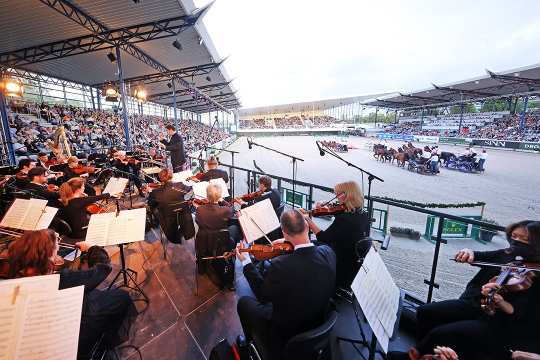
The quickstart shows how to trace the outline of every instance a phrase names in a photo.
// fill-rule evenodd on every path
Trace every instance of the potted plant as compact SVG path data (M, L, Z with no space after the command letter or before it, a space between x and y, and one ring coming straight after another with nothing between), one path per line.
M499 232L496 230L489 229L480 227L479 230L479 239L484 242L491 242L493 237ZM486 218L487 219L481 219L482 222L495 225L499 225L495 220Z

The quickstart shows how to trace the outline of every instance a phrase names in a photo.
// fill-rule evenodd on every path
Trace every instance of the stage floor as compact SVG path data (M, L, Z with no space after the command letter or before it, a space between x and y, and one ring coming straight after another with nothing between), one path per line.
M159 240L159 229L147 232L145 241L132 244L125 249L126 261L128 267L138 272L137 279L150 301L148 307L138 316L132 329L132 334L127 344L136 346L142 354L143 359L207 359L213 346L221 339L226 338L232 343L242 331L236 310L237 299L235 293L227 290L220 291L209 279L206 275L198 276L198 294L195 293L195 268L194 239L189 240L181 245L171 244L167 245L167 259L165 260L162 246ZM350 344L336 342L335 337L340 336L352 338L360 338L360 334L351 304L338 303L339 318L333 332L332 349L335 359L356 359L361 358ZM411 342L411 337L399 333L391 344L391 349L407 349ZM119 354L122 359L136 360L140 357L133 348L127 347L120 350ZM118 270L120 262L119 251L112 256L114 270L108 279L110 283ZM141 302L136 302L138 308L143 309L145 305ZM364 323L366 334L371 335Z

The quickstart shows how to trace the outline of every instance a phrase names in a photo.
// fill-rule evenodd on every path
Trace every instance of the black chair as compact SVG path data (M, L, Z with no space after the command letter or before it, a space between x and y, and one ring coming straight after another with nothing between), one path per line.
M60 236L65 237L69 237L72 233L72 229L70 225L64 220L57 216L55 217L54 217L50 225L50 228L57 232Z
M337 319L337 315L336 311L331 311L328 315L326 321L321 325L311 330L299 334L290 339L285 346L284 355L285 359L290 360L296 359L309 360L316 360L331 359L330 340L330 335Z
M195 253L196 257L195 278L195 294L198 295L198 275L206 273L211 269L219 271L217 268L224 267L223 271L234 271L234 266L230 269L226 269L227 265L228 259L219 258L215 259L204 259L206 258L217 257L228 251L232 251L235 246L231 243L230 236L228 229L219 229L221 230L207 231L198 231L195 240ZM216 274L219 276L223 274Z

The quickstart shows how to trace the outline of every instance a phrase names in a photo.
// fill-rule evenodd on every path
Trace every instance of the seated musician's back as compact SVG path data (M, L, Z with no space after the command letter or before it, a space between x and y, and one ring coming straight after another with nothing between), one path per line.
M238 302L238 311L245 335L249 340L254 339L259 349L265 354L265 358L276 359L280 358L284 346L290 338L299 333L315 328L323 323L328 310L329 300L335 290L336 257L331 248L325 245L315 246L309 241L307 224L301 213L292 209L281 216L281 225L285 239L293 244L295 248L294 252L274 258L264 279L259 271L245 254L237 251L237 258L242 262L244 274L255 297L243 296Z
M227 184L229 180L229 178L227 172L223 170L217 168L219 164L216 158L212 156L213 157L210 157L207 164L208 168L208 170L202 176L201 181L209 181L215 179L222 178Z

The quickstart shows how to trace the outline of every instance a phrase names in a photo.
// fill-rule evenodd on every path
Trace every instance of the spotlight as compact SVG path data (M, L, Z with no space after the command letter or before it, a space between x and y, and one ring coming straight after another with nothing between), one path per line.
M113 85L109 83L102 91L102 95L105 96L106 100L106 101L113 102L117 102L118 100L118 91Z
M178 40L176 40L172 43L173 47L174 47L178 50L181 51L183 48L181 44Z
M9 78L5 78L0 84L0 90L4 91L5 96L14 97L22 97L22 96L24 92L24 87L22 83L19 79Z
M209 83L211 80L210 76L206 76L205 80L206 79Z
M147 93L145 89L141 87L137 87L134 91L134 96L137 100L137 101L141 103L146 101L147 97Z
M111 63L115 62L116 60L116 56L111 52L110 51L107 55L107 57Z

